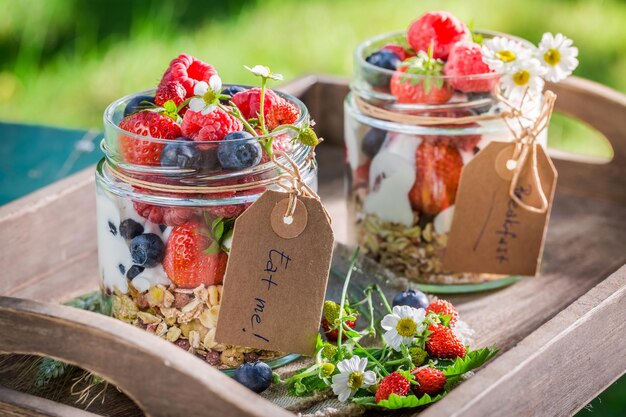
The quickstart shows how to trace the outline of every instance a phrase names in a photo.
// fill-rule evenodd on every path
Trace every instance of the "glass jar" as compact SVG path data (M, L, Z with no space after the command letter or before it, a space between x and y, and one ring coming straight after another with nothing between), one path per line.
M368 40L358 46L355 52L355 68L351 91L344 102L345 120L346 161L348 174L349 232L351 241L361 245L366 254L397 274L417 283L425 291L442 293L465 292L495 288L515 282L519 277L469 273L451 273L442 269L442 256L445 250L453 213L455 198L462 169L475 155L491 141L510 141L523 128L513 123L507 123L497 116L508 109L498 98L498 75L492 73L458 78L467 83L475 82L487 87L483 93L463 93L456 90L450 100L444 104L400 103L388 88L395 73L412 86L424 82L425 76L397 72L372 65L364 59L388 43L403 43L404 33L398 32L379 36ZM541 93L511 100L514 106L523 105L522 127L530 126L539 115L542 99ZM432 85L447 85L447 76L430 76ZM481 120L458 124L458 118L481 115ZM545 130L536 140L546 146L547 136ZM483 33L486 38L495 34Z
M102 292L110 299L114 317L155 334L203 358L209 363L221 369L235 368L245 361L264 360L277 367L297 356L220 344L214 339L220 306L223 282L234 220L267 189L281 190L279 179L281 172L265 153L259 164L243 170L228 170L221 167L217 157L221 142L196 142L179 139L158 139L129 133L119 127L128 103L140 95L154 96L154 91L146 91L119 99L107 108L104 115L105 135L101 145L105 156L96 167L98 253ZM229 146L248 144L256 147L259 140L272 136L274 149L286 153L298 166L307 184L317 190L317 169L310 147L292 141L298 133L291 129L284 129L263 137L229 140ZM299 108L300 117L295 126L308 124L309 114L303 103L291 96L275 92ZM186 149L178 154L187 159L173 165L163 155L177 145ZM144 150L147 154L157 154L156 158L138 158L127 151L131 148Z

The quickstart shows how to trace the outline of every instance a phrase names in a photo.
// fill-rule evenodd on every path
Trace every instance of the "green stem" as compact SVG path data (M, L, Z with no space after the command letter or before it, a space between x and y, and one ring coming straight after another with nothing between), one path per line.
M261 130L263 134L267 134L268 133L265 126L264 107L265 92L266 88L267 80L265 77L262 77L261 90L260 96L259 113L259 122Z
M290 384L294 382L298 381L307 377L317 375L319 366L316 363L301 373L298 374L291 377L286 380L281 380L281 383L286 384Z
M343 333L343 322L340 320L343 316L346 296L353 269L355 267L358 256L361 247L357 247L354 252L351 259L344 283L341 296L339 314L340 325L338 331L337 347L338 349L338 359L341 360L343 359L343 353L341 349Z
M374 284L374 288L378 293L383 303L389 314L392 314L392 309L389 304L387 300L385 295L380 287L376 284Z
M381 371L384 375L388 375L389 373L381 363L372 355L365 349L354 339L352 339L352 340L356 347L362 350L369 359L379 367Z
M372 296L371 289L368 288L368 290L366 290L366 295L367 293L366 299L370 316L370 321L367 331L368 329L368 334L371 336L375 336L376 334L375 324L374 311L372 300Z

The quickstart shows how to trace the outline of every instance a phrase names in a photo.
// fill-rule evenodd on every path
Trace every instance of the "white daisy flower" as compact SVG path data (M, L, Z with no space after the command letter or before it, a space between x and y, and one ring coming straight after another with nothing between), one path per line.
M482 52L483 60L490 68L499 73L506 73L517 63L526 59L531 55L531 50L515 40L503 37L496 37L485 40L482 47Z
M365 371L369 360L354 355L352 358L340 361L336 366L340 373L333 376L331 386L335 395L337 395L340 402L344 402L355 394L358 389L362 388L366 388L376 383L376 374L372 371Z
M247 66L244 65L244 67L255 75L261 77L281 81L283 80L283 76L280 74L273 74L269 68L270 67L259 65L255 65L255 66L251 68Z
M451 328L454 335L462 342L464 346L468 346L473 344L474 340L475 331L465 322L461 320L458 320L455 325Z
M417 335L423 332L426 328L427 324L425 321L426 314L423 308L418 309L408 306L394 306L391 314L387 314L381 321L381 325L386 331L383 337L388 344L396 351L400 351L402 344L409 346L413 343Z
M573 46L573 41L560 33L554 35L550 33L545 33L538 47L539 53L538 57L546 71L544 77L547 81L556 82L562 81L570 75L578 65L578 48Z
M189 103L189 108L195 112L201 112L204 116L214 111L219 103L219 98L222 88L222 80L218 75L214 75L209 78L209 83L201 81L196 84L194 88L194 96Z
M503 75L501 81L501 85L504 89L507 97L514 100L526 95L532 96L542 91L544 84L542 77L545 73L545 70L539 61L535 58L528 58L516 64L510 71Z

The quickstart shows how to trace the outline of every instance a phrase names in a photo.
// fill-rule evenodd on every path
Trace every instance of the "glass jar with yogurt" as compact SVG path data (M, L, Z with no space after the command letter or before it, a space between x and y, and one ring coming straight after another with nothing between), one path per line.
M155 334L203 358L209 363L221 369L235 368L245 361L264 360L275 366L290 360L295 356L217 343L214 338L220 307L223 280L227 262L234 220L267 189L280 190L279 179L281 172L257 143L267 137L246 137L227 141L190 141L183 138L165 140L134 134L119 127L126 107L139 96L151 97L155 92L149 91L125 97L111 104L104 113L105 135L101 146L106 156L98 163L96 172L98 252L102 291L112 301L112 313L114 317ZM294 129L283 129L271 133L274 150L279 149L290 157L298 166L306 183L316 191L317 185L317 170L310 147L293 140L297 133ZM263 155L254 166L238 169L223 164L217 154L226 151L232 151L250 145ZM296 107L300 115L294 126L308 125L309 116L305 105L294 97L275 92ZM153 160L128 157L127 148L138 145L160 155Z
M465 292L494 288L514 282L518 277L468 273L452 273L442 268L442 256L445 250L453 213L456 194L462 169L475 155L491 141L510 141L515 137L506 122L497 116L508 109L498 98L498 75L493 73L468 76L464 82L478 82L489 86L488 92L472 93L454 92L446 103L438 104L414 103L401 100L389 89L395 77L400 77L405 85L414 86L426 81L435 85L447 85L447 76L427 76L400 72L373 65L365 59L386 45L401 43L404 33L391 33L372 38L359 45L355 52L355 71L350 93L345 100L345 135L348 171L349 224L351 240L359 244L368 255L397 274L417 283L424 290L435 292ZM524 124L531 125L539 114L542 100L540 92L524 98ZM536 140L546 146L547 136L545 130ZM437 123L420 124L419 120L431 121L433 117ZM489 116L473 122L471 116ZM469 122L459 124L459 118L468 118ZM483 33L487 38L493 34Z

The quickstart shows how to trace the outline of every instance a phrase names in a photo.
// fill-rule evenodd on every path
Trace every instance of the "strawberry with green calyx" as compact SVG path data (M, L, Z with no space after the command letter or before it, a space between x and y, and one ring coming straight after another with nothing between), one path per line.
M463 358L466 353L466 348L454 333L451 328L441 325L431 325L429 328L430 333L425 344L426 350L430 357L444 359Z
M437 369L426 366L427 367L416 368L411 371L417 383L413 388L417 396L420 397L426 394L432 396L440 392L445 387L446 381L446 377L442 371Z
M397 99L398 103L409 104L413 103L436 104L447 103L454 93L454 89L445 83L442 77L444 73L444 61L432 57L432 46L427 53L423 51L419 51L416 57L409 58L402 63L391 79L390 88L391 92Z

